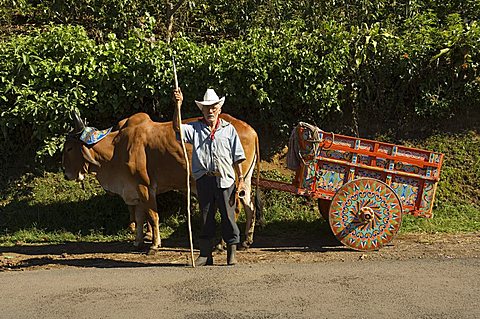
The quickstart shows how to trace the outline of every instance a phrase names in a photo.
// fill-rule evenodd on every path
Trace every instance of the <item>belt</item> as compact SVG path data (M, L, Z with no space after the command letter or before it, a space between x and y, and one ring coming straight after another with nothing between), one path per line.
M207 176L212 176L210 177L214 176L219 177L221 176L219 172L212 172L210 171L205 174Z

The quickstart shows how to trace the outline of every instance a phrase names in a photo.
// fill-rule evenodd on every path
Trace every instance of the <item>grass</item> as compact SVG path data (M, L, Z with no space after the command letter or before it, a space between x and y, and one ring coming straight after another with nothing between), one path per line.
M22 243L49 243L91 241L133 241L133 235L126 231L129 220L128 211L121 198L107 195L92 176L85 180L83 188L77 183L64 180L61 172L42 172L36 174L30 173L21 174L15 178L2 178L0 185L0 245L12 245ZM437 192L433 219L427 219L404 216L401 233L456 233L480 231L480 134L473 132L462 135L438 135L422 141L407 141L402 144L438 151L446 155ZM276 236L283 236L287 233L291 234L321 236L319 229L326 229L326 222L320 217L316 201L307 198L273 190L264 192L266 227L260 230L261 235ZM157 200L161 214L161 237L173 239L178 238L187 238L185 196L176 192L170 192L160 196ZM270 170L261 173L266 177L289 181L289 177L283 176L278 171ZM199 232L200 216L194 213L193 220L194 234ZM243 228L245 217L241 215L239 222Z
M461 232L472 232L480 230L480 135L474 131L463 135L437 135L413 145L421 148L434 150L446 154L442 168L440 181L438 187L433 212L435 216L431 219L404 218L402 228L403 232L427 232L431 233L440 232L456 233Z
M20 245L24 244L39 243L45 243L54 244L70 242L108 242L129 241L133 241L134 236L126 231L127 230L121 231L114 235L106 235L100 232L94 231L89 234L83 234L79 233L75 234L71 232L63 230L57 231L47 231L33 227L32 228L19 230L11 234L0 235L0 243L4 246Z

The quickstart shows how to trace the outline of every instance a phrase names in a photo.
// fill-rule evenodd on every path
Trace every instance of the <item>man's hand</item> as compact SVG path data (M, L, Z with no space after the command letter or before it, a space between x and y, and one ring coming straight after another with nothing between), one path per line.
M176 132L180 132L180 121L181 123L180 117L181 107L183 100L183 95L180 88L176 89L174 89L173 94L173 101L175 102L176 106L174 110L174 114L172 124L173 130Z
M174 89L173 94L173 99L176 104L177 107L180 108L182 104L183 100L183 95L180 88L176 89Z
M239 178L238 186L237 191L237 195L238 193L239 198L243 198L246 194L246 187L243 176Z
M234 163L233 166L238 178L237 192L236 192L239 197L239 198L243 198L245 196L246 192L246 188L244 180L244 177L241 166L241 162L243 162L243 159Z

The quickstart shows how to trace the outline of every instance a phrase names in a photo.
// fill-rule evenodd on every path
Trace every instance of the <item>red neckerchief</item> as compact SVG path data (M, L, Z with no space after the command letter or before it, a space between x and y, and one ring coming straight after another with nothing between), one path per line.
M210 134L210 138L213 142L214 138L214 135L216 131L220 125L220 118L217 118L217 121L214 128L213 129ZM208 127L208 124L204 117L202 117L201 119Z

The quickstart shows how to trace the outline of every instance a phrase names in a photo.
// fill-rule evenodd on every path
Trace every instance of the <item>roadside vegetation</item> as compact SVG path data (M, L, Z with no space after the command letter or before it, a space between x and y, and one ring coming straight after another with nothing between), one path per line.
M249 122L259 133L263 160L269 162L284 149L292 128L301 120L330 131L443 152L445 156L432 219L404 218L401 232L480 232L480 40L480 6L476 0L450 1L446 2L418 0L402 3L388 0L346 1L233 1L220 0L184 1L174 13L166 1L140 0L52 1L5 0L0 9L0 244L76 241L112 241L133 239L127 230L128 212L121 199L106 194L91 176L82 185L64 180L61 171L61 150L65 135L71 128L70 110L77 110L93 126L105 128L138 111L147 112L154 120L167 121L172 117L172 57L176 58L180 84L185 96L185 117L198 115L192 101L201 97L207 85L214 87L228 99L223 111ZM256 233L278 235L285 231L320 235L329 228L319 214L316 201L275 191L264 191L266 226ZM181 238L186 236L185 200L182 194L172 192L159 196L163 238ZM280 162L261 171L266 176L289 181ZM199 224L199 216L194 216L194 226Z
M120 198L106 194L93 177L89 176L82 185L76 182L64 180L62 172L45 172L34 174L25 174L18 178L10 179L0 198L0 203L2 227L0 235L0 244L9 245L24 243L54 243L74 241L120 241L133 240L133 235L126 228L129 221L128 211ZM400 233L416 232L429 233L456 233L480 231L480 147L480 134L473 132L462 135L451 135L439 134L418 142L406 141L405 144L445 153L445 160L436 197L433 218L428 219L405 216ZM274 190L264 191L266 227L257 230L257 234L272 236L280 236L284 234L303 236L323 236L330 229L320 214L315 200ZM175 192L171 192L159 196L157 200L161 214L161 237L176 240L187 238L185 195ZM268 165L269 169L261 172L263 176L272 179L290 181L291 175L278 173L286 168L280 163L277 170L271 170L272 164ZM192 206L194 232L199 230L200 218L196 210L196 203L194 199ZM240 217L240 226L243 231L245 217L242 213Z

